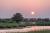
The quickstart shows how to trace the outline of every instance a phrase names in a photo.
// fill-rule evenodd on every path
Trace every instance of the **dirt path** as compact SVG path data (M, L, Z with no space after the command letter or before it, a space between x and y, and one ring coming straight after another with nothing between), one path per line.
M3 32L1 33L12 32L25 32L34 31L38 31L47 29L50 30L50 26L33 26L29 28L19 29L10 29L6 30L8 29L0 30L0 33Z

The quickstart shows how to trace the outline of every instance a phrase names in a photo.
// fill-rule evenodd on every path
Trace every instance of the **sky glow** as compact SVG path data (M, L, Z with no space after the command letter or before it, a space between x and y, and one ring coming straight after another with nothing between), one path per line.
M35 10L32 12L36 12L36 15L35 13L34 17L39 18L39 17L42 18L46 18L44 17L49 18L50 18L50 0L0 0L0 18L9 18L13 16L13 14L17 13L21 13L24 17L28 18L32 18L32 15L29 13L33 11L31 10Z

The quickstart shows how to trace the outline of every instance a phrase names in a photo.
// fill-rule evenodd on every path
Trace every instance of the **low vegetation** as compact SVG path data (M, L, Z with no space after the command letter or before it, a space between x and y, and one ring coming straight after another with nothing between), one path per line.
M47 19L39 19L35 20L37 19L34 20L33 18L29 20L28 19L24 19L24 17L19 13L18 13L14 14L14 16L12 18L8 19L0 19L0 28L15 28L20 27L33 26L50 26L50 21L47 17Z
M17 23L16 21L11 21L13 20L9 21L5 20L7 21L0 21L0 28L14 28L21 27L32 26L49 26L50 24L50 22L21 22Z

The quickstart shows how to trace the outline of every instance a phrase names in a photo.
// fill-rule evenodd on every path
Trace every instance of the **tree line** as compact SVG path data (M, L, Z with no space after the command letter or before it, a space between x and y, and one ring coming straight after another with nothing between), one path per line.
M47 22L50 21L50 19L48 18L42 18L44 19L40 18L24 18L22 14L21 13L17 13L13 15L12 18L8 19L0 19L0 21L3 20L10 20L10 19L17 22L17 23L22 21L27 22L37 22L35 21L39 22L37 21L43 21Z

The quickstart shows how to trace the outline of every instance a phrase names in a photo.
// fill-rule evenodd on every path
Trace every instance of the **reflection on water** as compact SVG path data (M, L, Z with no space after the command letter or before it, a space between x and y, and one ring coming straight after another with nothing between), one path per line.
M0 30L0 32L27 32L32 31L36 31L47 30L45 29L50 30L50 26L31 26L21 29L8 29Z
M46 30L50 30L50 26L33 26L32 29L34 31Z

